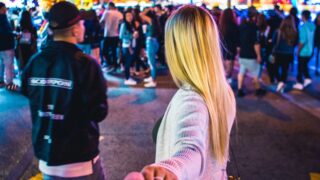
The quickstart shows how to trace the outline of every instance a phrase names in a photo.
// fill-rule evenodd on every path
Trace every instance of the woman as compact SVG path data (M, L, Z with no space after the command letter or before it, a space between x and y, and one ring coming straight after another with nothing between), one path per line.
M89 13L89 15L90 21L89 21L91 33L92 33L92 39L90 44L91 46L91 55L96 59L99 64L101 64L100 55L100 46L103 34L102 36L102 34L101 27L99 23L99 20L97 14L94 10L90 10ZM87 29L86 30L87 32Z
M133 15L131 11L126 11L124 14L124 22L121 24L119 38L121 39L122 43L122 57L124 61L125 65L125 76L126 80L124 82L125 85L136 85L137 83L135 80L130 77L130 69L134 57L134 53L133 49L136 47L136 43L132 43L138 38L138 33L134 30L134 26Z
M293 60L294 53L294 49L297 43L298 34L293 20L290 16L283 20L278 31L275 32L272 42L274 43L273 55L275 59L276 69L276 75L278 82L277 89L275 89L279 92L283 92L287 80L289 65Z
M320 47L320 13L318 13L315 20L316 29L314 39L314 45L317 49L316 58L316 75L319 75L319 63Z
M145 46L146 39L143 32L142 24L142 20L140 16L140 11L139 7L135 7L133 11L135 21L134 19L135 30L138 32L139 35L136 41L136 46L134 49L134 60L133 60L135 64L135 75L139 76L140 74L140 67L142 67L144 71L143 74L148 73L148 68L147 63L144 62L141 57L144 51L146 44Z
M165 41L166 58L167 58L170 71L175 82L180 88L174 96L169 105L162 120L157 136L156 155L156 163L146 166L142 171L144 178L148 180L159 179L174 179L185 180L202 179L206 180L223 179L227 179L226 170L226 165L228 158L229 135L235 116L235 100L234 95L225 77L221 56L218 30L211 15L205 10L200 7L190 5L186 5L175 11L166 24Z
M20 71L22 71L30 58L37 50L37 31L32 22L31 15L29 11L24 11L21 13L20 20L20 25L18 29L20 33L20 35L18 41L18 58L20 61Z
M219 29L221 34L221 38L223 43L222 51L223 49L223 55L225 62L226 72L226 76L230 84L232 83L232 75L234 64L235 59L237 52L237 47L239 43L239 31L235 14L232 9L228 8L228 9L224 10L220 19L219 24Z
M262 63L260 65L260 79L263 72L264 65L266 64L266 66L269 78L271 83L273 84L275 81L275 74L276 68L274 62L268 61L268 58L271 53L272 45L272 35L270 29L271 29L266 20L266 18L264 14L259 14L257 18L257 26L259 30L259 38L261 55L262 59Z
M146 34L146 48L147 56L151 72L151 77L144 79L144 82L146 82L145 87L149 88L156 87L156 59L156 55L158 51L159 47L158 39L160 34L160 29L161 29L155 13L152 9L153 8L146 8L140 15L141 18L148 24Z

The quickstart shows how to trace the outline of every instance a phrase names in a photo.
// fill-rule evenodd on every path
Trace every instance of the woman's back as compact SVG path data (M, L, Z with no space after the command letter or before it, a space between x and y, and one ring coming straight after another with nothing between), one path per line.
M190 85L185 85L180 89L179 89L172 99L166 111L161 123L157 137L156 158L156 163L160 161L162 166L172 170L174 173L178 174L178 179L184 180L185 179L202 179L207 180L220 179L227 179L226 172L226 161L223 166L217 164L212 152L209 130L209 113L205 101L198 93L194 91ZM228 126L228 132L230 133L234 120L234 116L232 111L229 111ZM201 166L201 178L196 178L200 176L197 170ZM172 161L166 159L176 155L176 158ZM185 166L188 161L192 161L192 166ZM190 151L188 152L183 152L185 147L189 147ZM195 154L193 151L199 152ZM180 165L175 162L180 162Z

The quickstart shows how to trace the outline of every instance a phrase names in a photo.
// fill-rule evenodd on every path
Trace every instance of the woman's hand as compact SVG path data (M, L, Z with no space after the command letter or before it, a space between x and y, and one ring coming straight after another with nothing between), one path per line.
M125 180L144 180L144 179L143 175L139 172L132 172L128 174L124 179Z
M145 180L178 180L178 179L175 174L174 174L170 171L164 168L157 166L150 165L145 167L144 167L142 171L143 177L144 175Z

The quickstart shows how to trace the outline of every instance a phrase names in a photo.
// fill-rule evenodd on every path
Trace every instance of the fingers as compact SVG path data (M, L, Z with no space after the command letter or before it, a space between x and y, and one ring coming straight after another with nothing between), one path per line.
M125 180L144 180L144 179L143 175L139 172L132 172L128 174L124 179Z
M142 171L141 171L145 179L146 180L153 180L153 174L154 176L153 169L151 166L147 166L145 167L144 167Z
M145 180L177 180L177 179L176 175L164 168L156 166L146 166L142 171L143 177L144 175Z

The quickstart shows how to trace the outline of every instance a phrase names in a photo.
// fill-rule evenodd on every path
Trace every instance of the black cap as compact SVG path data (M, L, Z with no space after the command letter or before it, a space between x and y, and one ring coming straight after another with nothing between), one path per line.
M63 2L59 2L53 5L49 11L48 17L49 25L50 29L55 30L60 29L64 29L70 27L79 22L82 18L81 14L77 7L73 4L69 2L65 1L61 1Z

